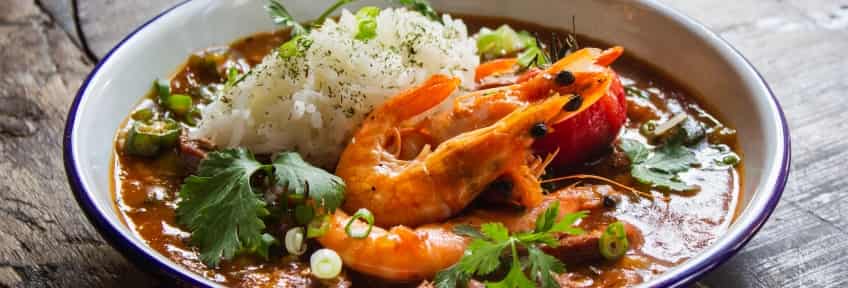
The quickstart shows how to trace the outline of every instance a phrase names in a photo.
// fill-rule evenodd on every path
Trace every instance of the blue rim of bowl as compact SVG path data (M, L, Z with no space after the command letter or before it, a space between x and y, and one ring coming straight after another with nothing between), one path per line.
M129 239L115 227L101 214L80 178L73 152L73 130L79 105L92 79L116 51L143 29L163 16L191 1L184 0L150 19L131 32L106 54L96 65L80 87L70 108L63 136L63 148L64 164L69 184L77 201L89 220L106 240L129 260L151 272L164 275L195 287L210 287L202 277L192 272L181 271L168 264L163 262L149 254L146 250ZM654 287L681 287L696 280L726 261L741 250L762 227L775 209L785 188L789 175L791 152L791 147L788 124L782 108L773 92L761 74L739 51L718 35L701 23L666 5L647 0L638 2L686 25L722 46L745 63L745 68L756 75L759 83L767 92L770 97L770 103L777 112L781 123L780 133L784 141L780 170L775 183L771 184L772 190L761 212L754 219L749 226L743 228L733 239L724 241L724 245L717 252L702 260L694 266L682 271L672 277L648 284Z

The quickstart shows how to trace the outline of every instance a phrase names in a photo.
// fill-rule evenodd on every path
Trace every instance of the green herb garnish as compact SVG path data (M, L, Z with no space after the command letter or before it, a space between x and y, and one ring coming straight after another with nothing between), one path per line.
M538 67L542 67L550 63L550 59L548 57L540 47L535 45L527 48L518 55L518 65L523 68L527 68L533 66Z
M145 121L137 121L132 124L126 136L123 146L125 152L131 155L149 157L157 156L162 151L175 146L182 131L182 127L175 121L171 119L166 119L158 120L152 119Z
M558 246L556 235L562 233L573 235L584 234L583 230L573 226L576 221L587 216L587 212L569 213L556 223L556 218L559 213L559 202L555 203L537 218L536 228L531 232L510 233L502 223L489 223L481 225L480 230L464 225L460 225L455 228L455 232L473 239L466 250L465 254L457 264L437 274L434 280L436 287L443 288L463 287L472 276L484 276L490 274L503 265L509 265L510 269L503 280L496 282L486 282L487 287L512 287L529 288L536 287L537 281L544 288L558 287L552 273L562 273L565 269L565 265L558 259L546 254L540 249L538 245ZM529 265L523 265L530 270L530 278L526 275L519 260L518 247L524 247L528 252ZM510 260L503 264L501 258L506 255Z
M395 1L411 10L416 11L425 16L430 18L435 21L441 22L442 20L438 14L432 7L428 0L396 0Z
M291 28L291 35L295 36L307 33L308 29L295 20L293 16L289 13L282 3L277 0L269 0L267 4L265 5L265 9L272 19L275 24L287 28Z
M171 94L170 83L171 82L167 81L156 79L155 81L154 79L153 87L157 94L158 103L163 104L161 103L166 103L167 99L169 98Z
M279 0L268 0L268 2L265 6L266 11L271 17L275 24L279 25L285 28L292 28L291 36L296 36L308 33L311 28L317 27L324 23L328 17L342 6L355 2L356 0L338 0L324 11L319 17L308 26L303 26L291 15Z
M304 161L298 153L292 152L286 152L278 155L273 161L272 165L274 172L274 179L276 184L287 189L287 193L302 196L307 196L313 200L316 205L330 213L340 206L344 198L345 185L342 179L322 169L315 167Z
M325 20L334 12L338 9L343 6L354 2L358 0L337 0L334 4L327 8L312 24L313 27L317 27L324 23Z
M180 191L181 200L177 208L177 219L180 224L187 226L192 233L191 242L199 248L202 262L208 266L214 267L223 259L227 260L239 254L251 253L267 257L267 247L276 243L276 239L265 233L264 217L269 215L264 199L251 185L251 177L258 171L268 172L272 177L275 184L286 188L287 193L311 198L313 206L308 210L332 211L340 205L343 199L344 184L340 178L305 162L297 153L290 152L279 154L271 164L261 164L247 149L238 148L209 153L199 166L198 172L186 179ZM327 214L322 217L306 217L310 223L327 223Z
M376 18L380 12L380 8L372 6L368 6L360 9L355 15L358 22L358 30L355 39L365 41L375 38L377 35L377 25Z
M677 141L669 142L662 146L652 151L645 145L638 141L629 139L623 139L618 147L626 154L631 163L631 175L640 183L674 191L688 191L698 188L687 184L680 179L679 173L687 171L697 160L694 153Z
M609 225L602 234L599 240L599 249L602 256L609 260L615 260L625 255L629 247L629 241L628 241L624 225L622 222L618 221Z
M264 167L247 149L239 148L210 153L200 164L197 174L187 177L179 193L181 199L176 210L177 219L179 223L188 227L192 233L191 242L200 248L200 257L203 263L214 268L221 259L230 259L239 253L264 245L263 232L265 228L262 218L269 214L265 202L253 189L250 184L251 175Z

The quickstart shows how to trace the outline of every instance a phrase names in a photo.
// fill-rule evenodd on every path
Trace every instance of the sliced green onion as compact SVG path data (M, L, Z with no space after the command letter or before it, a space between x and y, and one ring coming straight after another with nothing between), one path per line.
M235 85L239 77L239 70L234 66L230 66L227 70L227 75L226 84L224 84L228 87L231 87Z
M289 254L299 256L306 252L307 248L305 241L306 237L305 233L305 229L302 227L297 227L290 229L286 232L284 240L285 244L285 247Z
M649 120L641 125L639 130L641 134L647 137L653 137L655 131L657 127L657 122L654 120Z
M481 29L477 39L477 45L479 53L487 59L491 59L501 57L526 48L525 43L529 42L526 37L521 36L508 25L502 25L497 30ZM535 38L533 41L535 47Z
M376 30L377 28L377 23L375 19L369 18L367 19L363 19L359 20L358 27L358 31L356 35L355 34L355 39L363 41L371 40L377 36Z
M526 31L520 31L522 32L518 32L518 38L520 39L520 43L524 46L522 47L527 47L538 46L538 43L536 38L528 32Z
M298 35L293 38L280 46L279 51L279 57L285 59L296 56L302 55L312 44L312 40L302 35Z
M170 83L166 81L158 80L158 79L154 81L154 88L157 93L159 103L166 103L167 99L171 97Z
M144 109L135 110L131 116L132 119L138 121L148 121L153 119L155 115L153 109L149 108L142 108Z
M317 19L317 20L312 23L312 27L317 27L323 24L328 17L335 11L341 7L345 5L353 2L357 0L337 0L334 4L327 8Z
M166 107L176 115L183 116L187 114L192 108L192 100L191 96L186 95L182 94L172 94L166 101Z
M623 223L619 221L613 223L608 226L600 237L599 246L601 255L608 260L614 260L623 256L629 248L629 244Z
M517 63L523 68L527 68L531 66L541 67L545 65L550 63L550 61L545 53L537 46L531 46L526 49L518 55Z
M736 154L732 152L730 152L730 153L722 157L720 163L726 165L731 166L735 166L741 161L740 157Z
M295 206L294 212L295 219L298 224L304 225L309 223L314 218L315 214L314 208L310 205L306 204L302 204Z
M325 248L315 251L310 258L310 263L311 273L319 279L331 279L337 277L341 272L343 263L339 255L335 251Z
M321 217L317 217L313 218L307 226L307 238L316 238L324 235L329 229L330 224L329 221L329 215L324 215Z
M373 227L374 223L374 216L369 210L365 208L361 208L352 216L348 222L345 227L345 232L352 238L357 239L361 239L367 237L370 233ZM360 224L353 228L352 225L357 219L361 219L367 222L368 225L367 228L362 228Z
M124 145L124 151L129 154L139 156L144 156L148 157L157 155L161 149L166 149L174 146L178 140L181 130L180 125L174 121L169 119L167 120L158 120L150 122L134 122L127 135Z
M185 123L190 126L197 126L198 122L202 118L202 114L200 110L196 107L192 107L189 111L184 120Z
M355 39L365 41L375 38L378 35L376 34L377 26L376 18L379 14L381 10L377 7L371 6L367 6L360 9L356 14L356 18L358 21L358 31L356 35L355 34Z

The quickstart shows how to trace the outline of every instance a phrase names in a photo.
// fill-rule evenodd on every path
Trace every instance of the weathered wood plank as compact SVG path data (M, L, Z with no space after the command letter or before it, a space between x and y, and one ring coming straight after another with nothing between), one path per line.
M99 58L106 54L118 41L140 25L163 10L183 1L177 0L116 1L110 0L87 0L78 2L78 14L83 33L90 48L95 56Z
M78 35L74 18L73 0L43 0L38 2L38 3L53 19L64 31L66 31L77 46L81 46L82 44Z
M0 224L0 286L13 287L111 287L123 282L137 283L142 286L150 286L154 280L131 265L100 238L84 217L68 189L62 167L61 140L65 117L75 91L91 65L66 34L31 0L4 1L0 14L0 70L5 71L0 83L0 169Z

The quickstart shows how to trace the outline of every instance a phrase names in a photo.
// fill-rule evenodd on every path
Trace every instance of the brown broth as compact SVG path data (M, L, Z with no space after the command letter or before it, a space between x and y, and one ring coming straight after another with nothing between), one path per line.
M639 228L645 239L620 260L571 263L566 259L569 271L560 277L562 281L581 287L617 287L634 285L649 280L692 257L710 245L725 232L735 216L741 194L742 164L733 169L694 169L683 176L686 180L701 187L700 191L689 193L666 193L639 186L630 176L628 170L614 164L616 155L608 154L583 166L556 173L580 173L601 175L652 193L654 200L635 196L619 202L615 210L591 216L580 224L585 227L604 225L618 217ZM217 269L206 268L199 260L197 251L188 245L189 233L177 225L174 214L179 188L186 174L176 151L170 151L153 160L124 155L116 142L113 186L116 206L128 226L155 250L177 263L214 281L233 286L254 287L344 286L349 285L368 287L413 286L419 283L390 284L348 271L338 281L322 282L308 276L308 262L274 253L268 261L247 255L224 263ZM709 111L714 111L689 90L648 63L626 54L612 66L620 75L625 85L647 92L647 98L628 97L628 119L622 134L632 138L643 139L638 128L647 120L665 120L681 112L707 123L721 124ZM198 89L203 85L224 82L226 67L234 66L244 70L260 62L263 56L287 40L285 32L256 34L235 42L227 47L207 49L191 57L172 78L172 91L199 97ZM566 31L508 19L460 15L471 31L508 24L517 30L527 30L535 33L544 41L547 35L565 35ZM738 152L735 134L713 133L708 137L713 144L723 144ZM699 157L708 157L714 150L711 145L703 141L694 148ZM580 36L583 46L609 47L605 44ZM197 62L208 53L216 53L215 62Z

